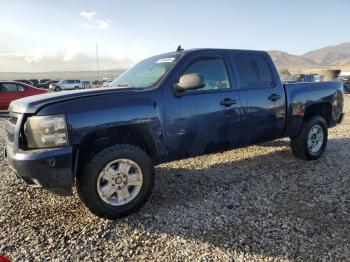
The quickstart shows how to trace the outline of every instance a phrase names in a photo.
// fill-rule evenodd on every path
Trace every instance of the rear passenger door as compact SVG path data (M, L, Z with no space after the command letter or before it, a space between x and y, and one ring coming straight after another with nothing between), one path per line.
M67 81L68 83L68 89L74 89L75 85L76 85L74 80L69 80Z
M83 86L81 81L79 80L74 81L76 82L76 86L79 86L77 87L82 88L82 86Z
M233 69L237 78L240 91L242 114L241 118L242 124L242 128L245 130L242 134L242 142L246 145L262 142L277 138L282 135L285 122L285 98L284 91L276 71L275 67L271 66L272 62L269 56L262 52L237 52L230 55L234 65Z

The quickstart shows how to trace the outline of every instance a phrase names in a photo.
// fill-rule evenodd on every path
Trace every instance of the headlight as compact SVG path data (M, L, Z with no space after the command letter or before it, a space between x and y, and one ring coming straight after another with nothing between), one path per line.
M64 115L50 115L46 116L34 116L28 118L24 129L27 141L28 148L45 148L58 147L68 145L68 138L67 131L66 120Z

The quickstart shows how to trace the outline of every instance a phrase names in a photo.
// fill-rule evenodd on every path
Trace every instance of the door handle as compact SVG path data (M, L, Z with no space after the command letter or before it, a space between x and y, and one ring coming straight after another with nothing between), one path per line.
M227 107L231 107L230 106L237 103L236 100L228 98L223 99L225 100L220 101L220 105Z
M276 94L272 94L267 98L272 101L276 101L280 99L281 97L281 96Z

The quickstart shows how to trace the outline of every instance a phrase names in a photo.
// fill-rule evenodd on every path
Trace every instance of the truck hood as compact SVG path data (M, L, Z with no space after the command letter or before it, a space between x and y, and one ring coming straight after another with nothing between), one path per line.
M96 96L106 95L118 93L138 92L142 89L126 88L100 88L96 89L92 89L72 91L66 91L56 92L39 95L35 95L12 101L9 106L9 111L17 113L30 113L28 114L36 113L40 109L45 106L57 103L63 102Z

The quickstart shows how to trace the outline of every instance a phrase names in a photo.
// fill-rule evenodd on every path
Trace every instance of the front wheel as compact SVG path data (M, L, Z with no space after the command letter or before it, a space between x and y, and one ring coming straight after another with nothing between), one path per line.
M152 161L148 155L141 149L135 146L122 144L109 147L98 153L88 162L83 171L77 178L77 190L80 198L88 209L97 216L110 219L114 219L128 215L140 209L146 202L152 191L154 184L154 170Z
M293 154L297 157L301 159L308 160L316 160L320 158L324 151L326 147L328 139L328 130L326 121L322 117L318 116L314 116L304 122L302 129L299 135L296 137L291 138L291 147Z
M59 87L55 87L54 91L55 89L55 92L57 92L61 91L61 88Z

